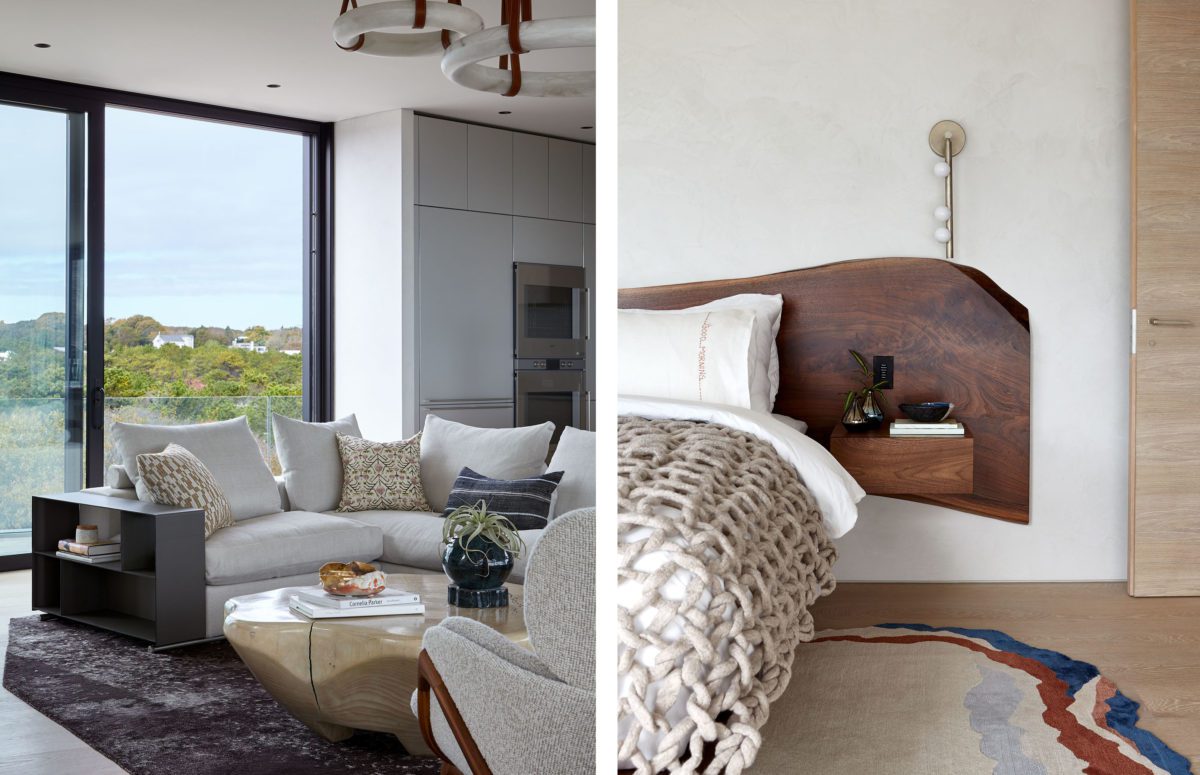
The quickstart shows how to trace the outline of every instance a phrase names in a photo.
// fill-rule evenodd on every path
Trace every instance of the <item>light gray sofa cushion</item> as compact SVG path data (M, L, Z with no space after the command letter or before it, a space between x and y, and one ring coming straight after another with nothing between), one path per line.
M105 486L116 489L134 489L134 483L127 473L123 465L115 464L109 466L106 472L105 482Z
M136 461L137 455L150 452L159 453L171 442L182 446L202 461L220 485L229 502L235 521L280 511L281 502L274 478L261 453L257 442L244 416L225 421L202 424L167 426L114 423L112 433L117 454L138 492L139 499L149 501L140 484Z
M373 561L382 555L383 537L379 527L339 516L299 511L275 513L244 520L214 533L204 545L207 584L226 585L262 579L279 578L310 572L314 574L327 561Z
M555 508L552 517L580 508L595 506L595 433L565 426L547 470L548 472L563 471L564 473L557 490Z
M443 522L441 515L431 512L423 512L380 510L357 512L347 515L351 519L379 528L383 532L381 561L433 571L442 571L441 560L444 548L441 542ZM525 552L515 560L513 572L508 579L515 583L523 583L526 560L543 532L542 529L518 531L527 546Z
M334 434L362 437L354 414L333 421L322 423L310 423L273 414L273 433L289 501L293 509L317 512L329 511L337 507L342 493L343 469Z
M509 429L479 428L446 420L431 414L426 417L421 444L421 476L427 500L431 509L439 512L444 509L453 483L463 468L468 467L488 477L496 479L518 479L539 475L545 471L545 461L554 429L552 421L540 425Z

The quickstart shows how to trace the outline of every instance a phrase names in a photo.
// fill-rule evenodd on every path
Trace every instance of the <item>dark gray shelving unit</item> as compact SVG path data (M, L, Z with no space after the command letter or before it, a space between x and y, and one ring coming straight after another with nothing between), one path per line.
M154 649L174 646L205 639L204 510L186 509L84 492L32 497L33 609L148 641ZM57 557L58 540L73 539L83 506L105 509L118 521L123 555L118 562L90 564Z

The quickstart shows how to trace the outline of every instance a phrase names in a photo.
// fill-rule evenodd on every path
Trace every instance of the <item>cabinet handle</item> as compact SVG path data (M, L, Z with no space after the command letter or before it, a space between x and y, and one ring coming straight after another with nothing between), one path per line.
M1164 319L1152 317L1149 320L1150 325L1155 326L1188 327L1193 325L1193 321L1182 319Z

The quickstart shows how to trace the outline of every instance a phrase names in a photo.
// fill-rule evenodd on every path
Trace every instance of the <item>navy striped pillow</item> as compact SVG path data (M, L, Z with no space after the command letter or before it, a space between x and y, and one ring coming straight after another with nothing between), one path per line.
M486 503L488 511L505 516L520 530L545 528L548 523L553 495L564 473L560 471L543 474L537 477L515 480L502 480L488 478L464 466L453 485L442 517L448 516L457 508L464 505L471 506L482 500Z

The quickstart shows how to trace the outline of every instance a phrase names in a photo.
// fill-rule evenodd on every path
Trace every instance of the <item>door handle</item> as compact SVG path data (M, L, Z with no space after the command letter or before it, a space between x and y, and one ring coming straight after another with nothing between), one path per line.
M1193 326L1193 321L1182 319L1166 319L1151 317L1149 320L1150 325L1154 326L1177 327L1188 327Z
M100 430L103 426L104 410L105 390L101 387L97 387L92 390L91 405L89 415L89 424L93 430Z

